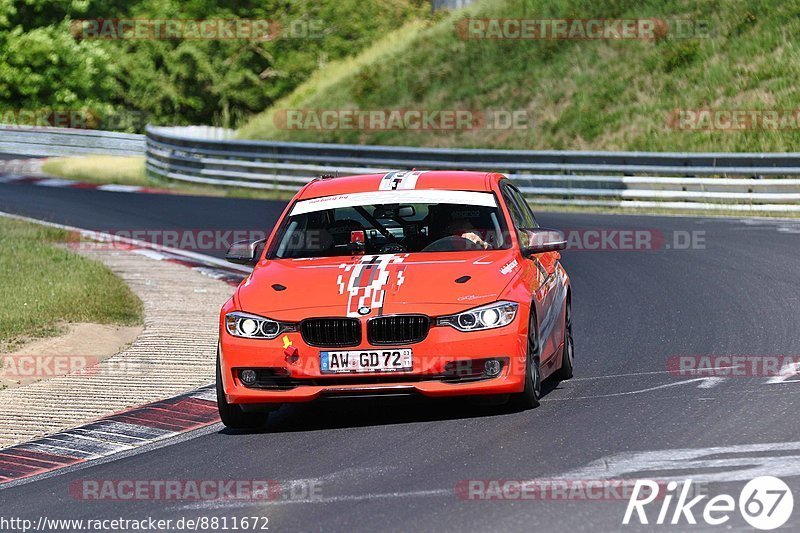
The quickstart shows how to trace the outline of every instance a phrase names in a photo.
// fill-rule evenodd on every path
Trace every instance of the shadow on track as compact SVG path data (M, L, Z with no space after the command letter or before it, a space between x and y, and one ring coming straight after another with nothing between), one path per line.
M236 435L259 433L286 433L413 423L513 415L525 411L506 405L485 405L468 397L458 398L431 399L420 396L396 398L335 398L319 400L305 404L284 405L281 409L270 414L267 425L262 429L253 431L224 429L219 434ZM542 398L559 387L559 381L547 380L542 383ZM529 411L538 412L542 407Z

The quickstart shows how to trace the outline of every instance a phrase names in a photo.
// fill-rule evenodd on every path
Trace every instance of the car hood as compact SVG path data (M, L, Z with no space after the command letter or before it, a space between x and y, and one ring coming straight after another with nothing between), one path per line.
M512 249L487 252L460 252L370 255L348 257L266 260L259 263L237 290L237 301L241 310L281 320L300 320L313 312L315 316L352 316L406 313L447 314L497 300L521 268Z

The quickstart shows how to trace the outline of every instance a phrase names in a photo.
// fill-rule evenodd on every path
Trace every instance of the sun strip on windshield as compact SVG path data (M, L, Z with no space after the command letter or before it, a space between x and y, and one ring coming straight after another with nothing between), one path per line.
M493 193L470 191L418 189L415 190L374 191L330 196L298 201L294 206L290 214L291 216L330 209L368 205L428 203L436 203L479 206L488 207L498 207Z

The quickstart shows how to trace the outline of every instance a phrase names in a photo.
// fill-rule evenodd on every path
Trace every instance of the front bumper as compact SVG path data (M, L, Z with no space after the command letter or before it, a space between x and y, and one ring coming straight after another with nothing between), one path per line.
M323 374L320 370L320 352L340 349L314 347L306 344L299 332L287 333L273 340L256 340L233 337L222 328L220 332L220 354L223 384L228 403L249 404L307 402L322 397L336 396L418 394L431 397L504 394L520 392L524 386L527 339L526 322L518 316L509 326L485 331L461 332L448 326L433 326L424 341L395 347L413 349L413 370L406 372L377 372L350 374ZM504 364L498 377L475 376L471 372L471 362L491 358L502 359ZM258 380L258 386L245 386L239 379L239 369L255 369L261 375L278 372L277 379ZM387 350L388 346L371 346L365 339L360 345L340 350Z

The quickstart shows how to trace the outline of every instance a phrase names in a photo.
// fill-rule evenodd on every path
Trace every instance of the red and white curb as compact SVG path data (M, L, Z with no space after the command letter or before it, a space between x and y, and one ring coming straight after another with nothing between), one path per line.
M24 183L38 186L64 188L97 190L111 192L137 193L152 194L177 194L175 191L141 186L113 184L98 184L57 178L17 175L15 174L8 174L4 175L0 175L0 183Z
M105 417L91 423L0 450L0 489L5 484L125 452L165 439L217 423L218 419L214 386L209 386L168 399L154 402ZM102 233L0 212L0 216L58 228L73 232L101 241L113 240L115 247L122 242L126 249L155 259L177 263L236 286L250 270L245 267L230 265L218 258L131 239L124 239Z
M243 272L238 272L223 268L212 266L205 262L196 259L192 259L166 250L155 250L151 248L137 247L133 244L125 248L134 253L144 255L155 260L168 262L178 264L199 272L214 279L222 281L233 286L238 286L246 276Z
M30 477L52 472L63 468L124 452L219 422L214 386L210 385L192 392L127 410L98 420L94 422L32 441L0 450L0 488L4 484Z

